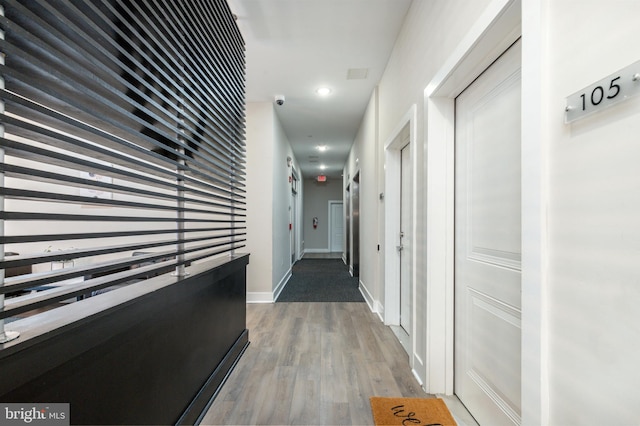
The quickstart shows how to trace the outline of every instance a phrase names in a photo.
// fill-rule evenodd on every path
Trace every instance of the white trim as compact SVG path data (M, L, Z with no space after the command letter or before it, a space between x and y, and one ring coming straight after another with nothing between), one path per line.
M414 103L402 118L391 133L384 145L385 159L385 200L384 204L385 226L385 282L384 288L385 296L385 325L399 325L400 308L399 287L397 281L400 266L396 248L399 244L399 236L397 230L400 219L399 214L400 197L398 189L400 185L400 149L404 146L395 146L393 143L408 123L410 134L409 139L411 159L415 162L415 149L414 145L416 132L417 107ZM413 186L414 195L413 206L417 204L415 197L416 184ZM415 214L412 240L415 242ZM412 175L417 175L415 167ZM414 317L411 324L415 324ZM411 268L415 273L415 267Z
M377 313L380 320L380 321L384 323L384 319L385 311L384 306L380 301L376 300L374 304L374 312Z
M384 307L379 301L374 299L368 291L361 281L359 289L365 300L371 312L377 315L380 321L384 324ZM367 292L368 296L363 292Z
M253 304L266 303L274 303L273 294L270 292L247 292L246 296L247 298L247 303Z
M285 274L274 290L273 293L273 300L276 301L282 291L283 290L290 279L292 275L292 268L289 268L289 269Z
M545 293L548 287L548 235L545 231L548 227L547 211L549 198L548 167L548 149L550 138L544 129L551 129L544 113L544 106L552 103L540 95L548 92L549 82L543 70L548 69L544 48L547 44L548 33L543 23L548 15L549 2L522 0L522 25L523 29L522 64L522 186L523 201L522 224L522 353L526 355L522 360L521 416L523 424L536 425L548 425L550 417L549 398L548 349L548 319Z
M332 252L328 249L312 249L308 248L304 250L304 254L311 253L318 253L327 254Z
M415 369L412 369L411 371L413 375L418 382L421 387L423 386L423 381L419 374L418 373Z
M427 235L426 264L431 266L427 268L426 303L426 343L427 347L425 391L429 393L443 393L449 395L453 393L453 320L453 194L454 170L453 166L454 154L453 143L454 133L453 124L454 104L452 99L429 97L425 99L425 141L427 188L427 218L426 231Z
M385 225L385 280L384 284L385 306L384 322L388 325L400 325L400 290L398 280L400 268L399 258L396 247L400 242L397 230L400 219L400 197L398 189L400 184L401 149L407 145L403 141L397 142L395 141L407 124L409 128L409 145L412 168L412 222L411 239L413 246L411 257L411 319L410 348L408 352L412 368L414 366L417 330L416 325L417 263L416 236L418 212L417 189L417 177L418 171L416 150L417 118L417 105L413 104L400 120L384 144L385 166L385 201L384 205Z
M522 334L522 424L548 424L549 417L547 368L545 359L546 335L543 295L546 287L546 267L544 254L546 250L546 220L544 215L548 190L544 176L547 165L544 129L548 128L544 122L540 93L544 93L543 54L544 36L542 16L548 6L532 0L493 0L489 6L425 89L425 143L427 182L427 253L425 261L430 266L427 270L427 380L425 387L426 392L451 395L453 391L453 347L454 337L453 296L454 282L453 278L454 162L454 98L521 35L524 27L522 66L523 83L522 138L522 178L523 217L522 308L523 321Z
M368 289L360 279L359 281L359 290L367 304L372 312L375 312L375 301L372 295L369 291Z

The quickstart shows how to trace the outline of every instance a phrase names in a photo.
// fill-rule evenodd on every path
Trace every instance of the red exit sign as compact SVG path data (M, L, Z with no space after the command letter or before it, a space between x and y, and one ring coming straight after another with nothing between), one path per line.
M325 175L320 175L318 176L317 177L317 181L320 182L326 182L327 178Z

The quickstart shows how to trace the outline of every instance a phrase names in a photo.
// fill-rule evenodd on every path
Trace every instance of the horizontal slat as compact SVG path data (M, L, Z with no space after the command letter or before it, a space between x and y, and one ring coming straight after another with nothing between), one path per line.
M182 188L173 181L155 179L151 177L105 164L82 159L78 157L32 146L11 140L0 138L6 154L38 162L46 162L46 164L81 170L95 170L107 176L118 178L147 186L175 191L182 189L192 194L208 198L212 198L236 204L243 204L241 199L245 197L241 194L234 194L234 199L218 195L216 192L231 193L211 185L201 184L197 186L210 190L206 191L190 186ZM137 169L144 169L147 164L125 157L122 162L130 167L141 166ZM170 176L176 180L182 177L178 174L173 172ZM183 178L190 184L195 182L189 178ZM119 158L111 157L114 161ZM87 156L90 151L86 151Z
M136 161L132 159L129 163L134 163L145 172L151 173L157 176L170 176L176 178L175 169L182 168L189 172L189 169L172 160L152 151L143 148L108 133L36 104L29 100L7 91L0 90L0 96L6 103L6 107L13 105L26 106L29 110L42 114L31 118L40 118L47 117L66 122L72 127L61 129L65 131L80 130L87 132L87 136L105 137L110 142L104 146L108 149L115 149L126 155L111 154L116 157L121 161L127 156L135 158L142 158L147 161ZM11 119L5 115L2 120L8 124L18 125L30 131L47 137L44 142L63 149L70 149L74 151L78 148L87 149L86 154L91 152L90 145L73 138L55 137L55 133L48 132L43 129L36 131L35 126L30 126L26 123ZM222 181L218 179L208 178L207 181L231 187L237 192L245 192L242 188L244 184L236 183L232 185L227 181ZM184 179L197 186L205 187L205 183L192 177L185 176ZM207 188L222 192L231 193L231 191L222 189L210 184ZM166 163L170 163L174 168L166 169ZM100 148L96 146L95 150L104 153ZM49 138L53 138L58 142L52 143ZM164 167L157 165L164 163Z
M3 319L42 307L71 298L88 294L94 291L122 284L135 284L133 280L141 278L153 273L178 265L178 262L174 260L115 273L110 275L60 287L43 291L29 297L24 298L13 301L9 299L4 309L0 314L0 319ZM196 256L186 262L190 262L215 255L227 253L230 249L221 249L210 252L205 255Z
M5 286L0 287L0 294L13 292L24 289L52 284L75 278L112 271L133 266L145 262L172 257L182 254L193 254L193 255L186 257L183 263L187 263L206 258L218 254L245 247L242 243L247 240L242 239L238 239L233 246L223 243L211 244L207 244L176 251L168 250L137 256L129 257L125 260L115 261L56 270L49 273L41 273L22 276L6 279ZM194 253L205 251L201 254L194 254Z
M97 233L59 234L48 234L9 236L0 237L0 244L9 244L24 243L58 241L86 239L96 239L121 237L172 234L176 234L176 228L170 229L162 229L130 231L96 232ZM183 230L184 233L205 232L236 231L246 230L246 227L217 227L213 228L188 228ZM234 232L233 234L228 234L228 236L241 235Z
M0 164L0 173L4 172L6 177L10 177L45 183L62 184L68 187L102 190L114 193L140 196L168 200L186 202L218 208L229 208L229 204L224 204L196 198L185 197L128 186L70 176L23 167L4 164ZM233 206L234 209L241 210L245 210L245 208L237 206Z
M237 213L232 218L226 219L214 219L184 218L152 217L138 216L102 215L88 215L66 214L28 212L6 211L0 213L0 220L27 221L63 221L92 222L168 222L172 223L176 222L189 223L245 223L241 218L246 215Z
M59 203L71 203L85 205L91 205L117 207L121 207L135 209L141 209L159 211L170 211L209 214L213 213L217 215L234 215L234 211L206 210L201 209L137 202L112 199L104 199L87 196L72 195L40 191L6 188L0 188L0 196L4 196L8 199L14 199L48 201L55 201ZM235 206L224 206L224 209L235 210Z
M13 251L19 254L0 258L0 268L13 272L0 283L0 293L8 296L0 319L16 316L66 300L175 269L208 257L232 255L246 244L245 45L225 0L142 0L136 3L124 0L4 0L0 28L5 36L0 41L4 62L0 64L1 83L0 146L5 161L0 166L4 184L0 188L1 253ZM29 269L68 259L77 260L71 268L28 274ZM58 287L14 299L14 294L38 287ZM76 247L64 249L56 246L65 241ZM50 244L43 253L41 243Z
M195 238L183 238L179 239L127 244L103 247L94 247L87 249L80 249L64 250L39 254L35 254L9 257L4 260L0 260L0 268L4 269L47 262L58 261L64 261L68 259L77 259L85 257L95 256L148 249L152 248L163 247L170 245L192 243L223 238L227 239L231 237L242 236L245 234L239 233L219 236L210 236Z
M68 37L53 28L49 29L51 35L47 40L50 45L55 46L65 43L62 47L73 46L72 50L66 49L65 52L80 52L84 54L76 56L84 59L88 57L95 58L95 62L107 59L114 63L118 63L122 70L128 67L118 58L126 57L127 61L142 69L146 69L130 52L114 43L107 33L99 32L98 26L92 26L89 30L98 32L94 35L84 33L74 25L74 21L68 19L64 16L59 15L59 19L64 19L63 25L68 32L70 28L74 28L75 32L72 37ZM151 78L155 78L156 72L163 77L155 83L163 85L163 79L174 85L173 89L166 85L161 89L171 94L178 85L180 76L174 72L172 78L167 74L178 68L176 63L169 63L165 61L148 73ZM104 44L98 44L93 38L98 37L111 43L113 48L117 50L118 56L114 55L109 49L105 49ZM135 71L129 69L128 74L137 79L139 84L146 85L145 81L141 79ZM148 48L139 52L145 59L145 63L154 63L146 54ZM45 7L49 7L47 13L60 14L61 12L44 2ZM108 67L100 67L95 72L96 76L103 74ZM120 31L119 36L125 39L129 38ZM148 90L154 91L153 86L148 86ZM111 24L115 31L121 30ZM68 16L72 14L65 11ZM71 5L66 5L71 9ZM26 23L31 23L32 19ZM90 5L94 10L96 8Z
M62 91L51 86L45 86L38 80L23 76L19 77L4 67L0 65L0 70L5 76L5 83L7 87L16 90L27 87L31 90L38 90L48 97L52 97L60 100L64 103L55 106L69 113L69 109L80 109L84 111L83 119L94 122L98 120L105 121L125 134L131 135L135 134L153 149L161 153L164 158L171 159L176 158L184 161L189 165L182 165L178 167L187 170L194 176L215 182L222 182L218 177L226 177L220 170L202 162L202 156L195 157L181 152L176 148L180 146L187 148L187 145L178 138L177 133L172 134L161 131L158 127L154 127L149 136L146 131L149 127L144 121L128 111L99 96L87 89L83 90L78 94ZM92 101L106 103L113 115L104 115L104 109L98 109L87 103L79 103L77 99L85 96L92 97ZM130 125L125 124L127 120L144 127L141 132ZM212 179L215 175L219 179ZM8 107L6 111L12 111ZM69 106L64 108L63 104Z

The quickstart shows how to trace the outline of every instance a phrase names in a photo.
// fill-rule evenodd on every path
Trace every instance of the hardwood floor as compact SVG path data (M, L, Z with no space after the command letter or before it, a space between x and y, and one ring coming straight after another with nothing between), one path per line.
M369 309L365 303L278 303L274 304L251 304L247 306L247 323L251 343L202 421L201 425L292 425L296 424L319 425L372 425L373 420L369 403L369 396L428 397L411 373L407 355L394 335Z

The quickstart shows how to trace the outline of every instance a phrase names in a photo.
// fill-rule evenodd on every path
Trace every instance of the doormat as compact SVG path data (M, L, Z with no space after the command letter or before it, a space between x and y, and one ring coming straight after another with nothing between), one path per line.
M376 426L408 426L412 425L435 426L456 426L456 423L443 400L439 398L400 398L370 397L370 401L373 414L374 422Z

